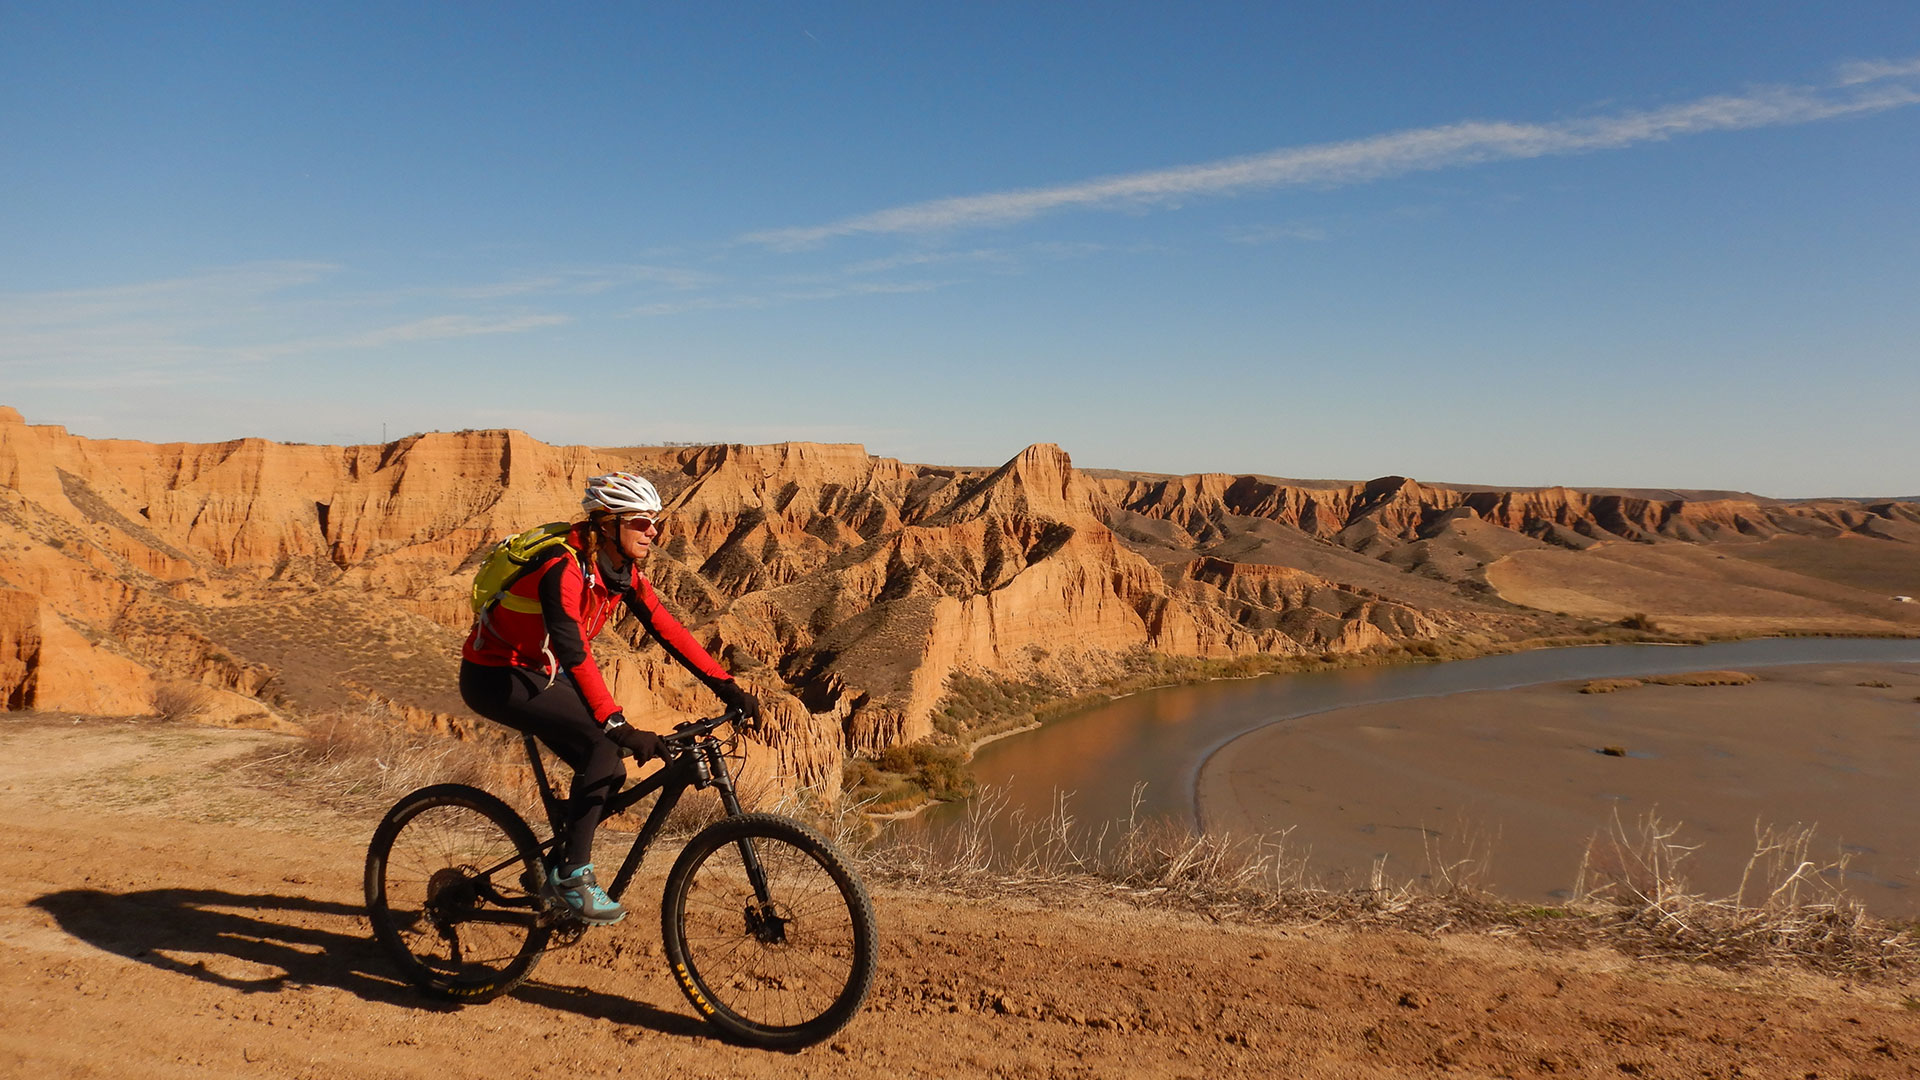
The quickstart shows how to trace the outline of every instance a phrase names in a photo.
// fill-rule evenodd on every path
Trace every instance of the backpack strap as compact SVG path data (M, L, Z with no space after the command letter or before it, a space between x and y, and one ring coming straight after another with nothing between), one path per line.
M534 559L515 573L477 613L476 620L482 631L503 642L508 640L493 627L491 615L496 607L504 607L516 613L537 615L542 613L543 607L537 598L522 597L509 591L510 586L564 553L573 553L574 549L563 541L536 552ZM557 678L558 662L550 647L550 639L543 640L542 649L548 660L550 673L548 687Z
M496 605L518 613L527 614L540 614L543 610L540 603L537 599L520 596L503 589L498 595Z
M560 542L539 550L528 564L520 569L495 593L494 597L477 614L477 622L482 631L505 643L505 638L493 626L491 617L495 607L504 607L517 613L539 615L545 610L538 599L525 597L510 592L510 586L566 553L578 554L570 545ZM549 689L556 683L561 666L551 647L551 636L544 634L541 649L548 663L548 677L545 688Z
M541 614L542 608L539 599L521 596L510 591L511 586L565 553L573 553L573 548L561 541L537 552L534 559L517 571L501 586L492 602L487 605L489 610L496 605L521 614Z

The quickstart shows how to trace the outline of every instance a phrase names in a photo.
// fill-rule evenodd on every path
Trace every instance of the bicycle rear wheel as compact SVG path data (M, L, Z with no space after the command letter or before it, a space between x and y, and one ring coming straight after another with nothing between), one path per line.
M542 920L538 891L543 871L539 848L529 827L501 799L466 785L444 784L418 789L398 802L378 826L369 848L365 874L367 909L375 936L410 981L435 995L462 1002L485 1002L511 990L532 973L552 931Z
M699 832L680 854L667 877L662 910L663 939L669 964L681 988L703 1017L742 1043L765 1048L796 1048L818 1042L844 1026L859 1009L871 985L875 964L875 918L864 887L825 841L799 823L773 815L754 814L723 820ZM749 865L757 865L764 874L764 895L750 879Z

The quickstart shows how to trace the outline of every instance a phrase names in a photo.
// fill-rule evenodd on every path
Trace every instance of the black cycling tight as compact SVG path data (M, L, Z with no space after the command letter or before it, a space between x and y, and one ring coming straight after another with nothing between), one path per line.
M606 737L568 674L563 672L548 686L546 676L516 668L485 666L463 660L459 681L460 694L470 709L485 718L533 735L567 763L574 772L567 809L570 823L563 850L563 866L572 867L591 861L592 840L609 798L619 790L627 775L619 746Z

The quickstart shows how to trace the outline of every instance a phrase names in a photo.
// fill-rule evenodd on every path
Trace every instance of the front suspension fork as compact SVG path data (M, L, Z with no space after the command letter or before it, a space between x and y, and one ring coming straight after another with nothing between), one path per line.
M714 745L703 749L697 764L706 766L700 770L706 782L715 787L730 818L743 816L744 811L738 798L725 755ZM741 838L736 844L749 881L753 889L759 910L747 912L749 924L754 926L761 921L773 918L773 902L765 871L749 838Z

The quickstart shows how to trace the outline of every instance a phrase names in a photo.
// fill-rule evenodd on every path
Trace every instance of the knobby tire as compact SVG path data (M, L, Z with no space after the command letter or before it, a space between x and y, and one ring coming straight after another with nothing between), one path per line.
M668 962L678 984L702 1017L739 1042L761 1048L792 1049L816 1043L843 1027L859 1009L873 981L876 955L874 913L864 887L827 842L798 822L771 814L751 814L719 821L699 832L679 855L667 878L662 906L662 933ZM746 873L742 845L749 845L766 874L772 910L759 901Z
M458 1002L483 1003L510 991L529 976L546 946L552 928L541 920L538 888L543 871L539 847L528 825L499 798L476 788L454 783L424 787L402 798L382 820L369 847L365 876L367 909L375 937L409 981L435 995Z

